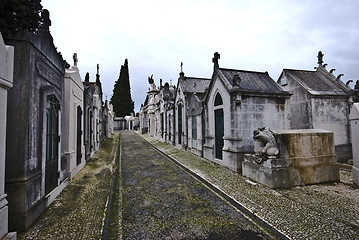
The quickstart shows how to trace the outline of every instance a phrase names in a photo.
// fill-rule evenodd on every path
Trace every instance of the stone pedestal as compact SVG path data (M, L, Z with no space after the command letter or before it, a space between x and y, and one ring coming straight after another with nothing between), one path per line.
M320 183L324 182L339 181L339 167L336 161L336 157L334 151L334 138L332 132L315 129L306 129L302 130L287 130L279 131L276 138L279 150L279 158L265 160L262 164L257 164L254 159L254 155L246 154L242 166L242 171L243 175L269 187L274 188L290 188L294 186Z
M359 185L359 150L358 146L359 140L359 103L354 103L351 110L349 117L351 128L352 145L353 153L353 164L352 171L353 181L358 187Z

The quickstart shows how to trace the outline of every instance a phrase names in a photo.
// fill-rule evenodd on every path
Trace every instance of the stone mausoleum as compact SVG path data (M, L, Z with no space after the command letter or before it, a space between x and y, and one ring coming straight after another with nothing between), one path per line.
M8 195L9 209L9 230L25 231L67 184L67 164L65 158L61 158L64 149L62 137L64 125L64 60L54 46L52 37L49 31L49 25L48 12L44 10L45 19L43 28L37 34L30 32L10 32L3 36L6 44L14 46L14 74L13 88L9 89L8 94L6 147L6 191Z
M284 69L279 78L278 82L284 90L293 94L288 100L286 108L289 115L291 129L321 129L331 131L334 133L335 152L339 162L344 162L352 158L352 149L350 135L349 114L353 99L352 100L353 91L349 86L343 83L340 79L343 74L339 74L336 78L333 73L334 69L327 71L327 64L323 64L323 53L318 52L318 66L315 71L303 70Z
M218 63L220 55L216 52L213 59L214 67L214 72L203 102L205 111L205 132L204 157L212 161L225 166L235 171L241 172L243 158L245 153L250 153L254 151L254 141L252 137L253 130L260 126L265 126L275 129L289 129L289 124L288 113L286 107L286 101L290 98L290 94L282 89L269 75L268 72L260 72L232 69L220 68Z

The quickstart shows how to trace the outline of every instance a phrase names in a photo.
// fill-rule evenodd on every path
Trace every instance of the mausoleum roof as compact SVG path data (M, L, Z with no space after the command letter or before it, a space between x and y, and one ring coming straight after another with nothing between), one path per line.
M195 93L200 94L205 93L205 92L208 87L210 83L211 79L204 78L190 77L184 77L184 80L181 81L181 87L184 93Z
M260 72L241 70L231 69L219 68L218 70L227 81L233 86L238 86L241 91L259 92L274 93L287 93L269 76L268 72Z
M348 94L347 90L344 90L344 83L343 83L333 75L323 70L312 71L308 70L302 70L284 69L283 72L286 76L292 78L299 83L313 95L346 95Z

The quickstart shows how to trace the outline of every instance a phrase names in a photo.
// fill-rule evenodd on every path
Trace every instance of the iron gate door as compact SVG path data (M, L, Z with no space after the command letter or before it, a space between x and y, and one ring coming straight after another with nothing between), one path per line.
M224 128L223 113L223 109L217 109L219 110L215 110L215 157L218 159L222 159L222 151L224 144L224 138L223 140L224 132Z

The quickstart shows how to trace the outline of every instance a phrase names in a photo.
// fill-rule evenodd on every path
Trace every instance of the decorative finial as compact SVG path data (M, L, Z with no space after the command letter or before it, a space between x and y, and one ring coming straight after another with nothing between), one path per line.
M99 64L97 64L97 70L96 79L96 83L100 83L100 79L99 68Z
M320 50L318 53L318 57L317 55L318 59L318 64L321 65L322 65L323 61L323 57L324 55Z
M77 57L77 53L74 53L73 56L74 63L73 66L77 67L78 58Z
M49 31L49 29L51 25L51 21L49 15L49 11L47 9L43 9L41 13L41 16L43 20L42 27L43 30L48 31Z
M85 82L89 82L89 77L90 79L88 71L85 76Z
M149 76L148 79L149 84L152 84L150 85L154 84L153 73L150 78Z
M183 63L182 61L180 65L181 67L181 72L183 72Z

